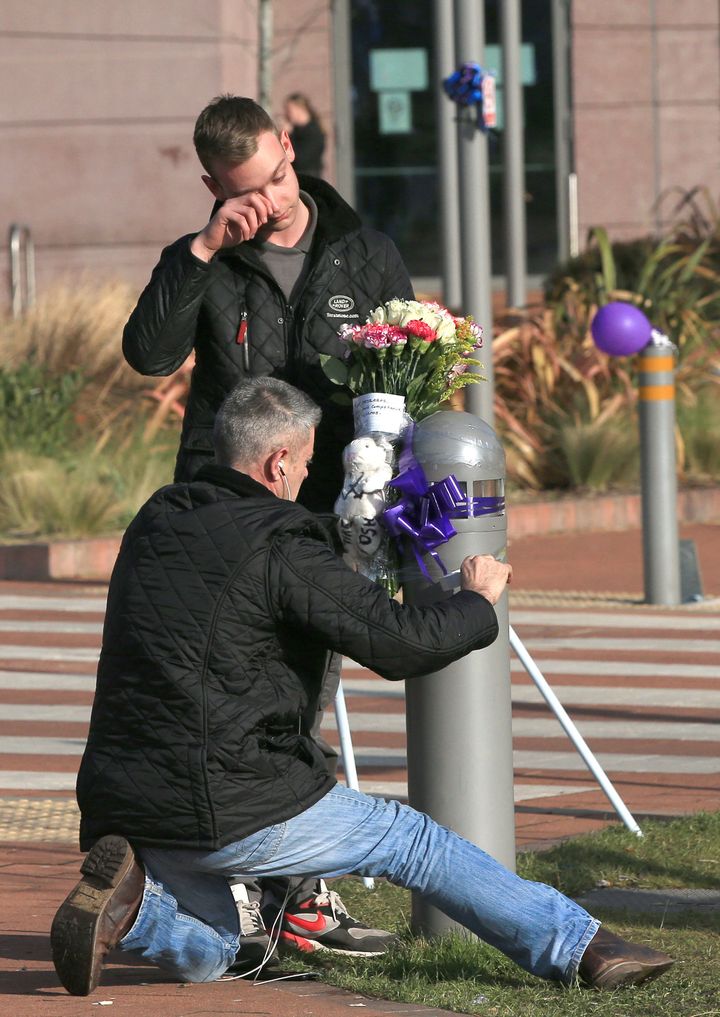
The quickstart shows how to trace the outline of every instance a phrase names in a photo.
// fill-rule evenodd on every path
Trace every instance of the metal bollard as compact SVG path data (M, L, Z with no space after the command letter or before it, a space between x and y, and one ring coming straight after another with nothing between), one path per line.
M675 447L675 345L658 330L652 330L650 342L639 353L639 409L641 460L641 493L643 532L644 587L646 602L652 604L675 605L681 603L681 593L677 505L677 481Z
M495 607L501 632L492 646L472 654L437 673L406 682L406 708L409 804L476 844L510 869L515 869L515 843L508 606L506 593ZM504 560L506 553L506 518L504 508L505 457L494 431L481 419L469 413L439 411L418 424L414 432L413 452L430 482L440 481L452 473L465 488L469 503L473 498L502 499L502 508L493 513L452 520L457 535L437 549L447 570L456 571L468 554L490 554ZM414 894L412 925L416 932L433 935L461 928L439 911ZM410 582L403 585L407 603L428 603L453 595L441 586ZM424 560L433 579L440 580L443 573L429 557Z

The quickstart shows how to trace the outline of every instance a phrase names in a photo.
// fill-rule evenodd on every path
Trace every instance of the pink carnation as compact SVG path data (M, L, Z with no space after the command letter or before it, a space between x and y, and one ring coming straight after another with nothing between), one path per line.
M346 324L341 327L339 332L339 336L341 340L347 343L355 342L356 343L362 343L363 337L363 327L358 325L353 326Z
M367 348L381 349L386 348L390 345L389 332L389 326L382 324L371 324L363 327L363 345Z
M407 342L407 336L404 330L398 326L390 326L388 330L388 338L391 345L398 346L405 345Z

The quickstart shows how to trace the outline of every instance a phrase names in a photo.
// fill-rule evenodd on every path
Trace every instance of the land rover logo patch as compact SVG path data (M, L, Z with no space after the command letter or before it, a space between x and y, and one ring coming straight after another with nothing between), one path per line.
M329 298L328 305L331 310L346 313L350 311L354 308L355 304L354 300L349 296L341 294L337 294Z

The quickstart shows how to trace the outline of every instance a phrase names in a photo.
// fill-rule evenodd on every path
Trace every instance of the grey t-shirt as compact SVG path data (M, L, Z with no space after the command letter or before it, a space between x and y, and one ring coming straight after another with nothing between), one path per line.
M277 282L285 297L289 301L295 286L302 275L311 246L317 223L318 212L316 203L306 192L300 191L300 198L308 209L310 216L307 227L295 246L288 248L279 246L269 241L252 241L259 253L265 265Z

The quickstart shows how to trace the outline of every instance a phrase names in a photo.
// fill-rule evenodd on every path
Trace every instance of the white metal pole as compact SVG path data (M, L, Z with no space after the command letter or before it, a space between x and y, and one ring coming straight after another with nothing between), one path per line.
M643 835L641 829L627 808L587 744L514 630L510 624L509 629L510 644L528 673L533 680L588 768L594 776L627 828L641 838Z
M457 128L455 123L456 108L449 100L439 82L456 70L454 38L454 6L446 0L435 0L434 5L436 44L436 65L438 82L436 86L437 132L438 138L438 185L440 228L443 257L443 299L446 306L458 311L462 305L461 274Z
M346 783L351 789L359 790L359 784L351 735L343 687L340 680L337 690L334 703L337 727L340 743L340 748ZM363 883L367 889L372 890L375 886L373 878L363 877Z
M333 52L332 57L334 118L335 132L335 184L338 191L349 204L354 206L356 197L355 176L354 131L352 93L352 47L350 17L350 0L333 0L331 8L332 16L332 38Z
M488 168L488 141L486 135L476 127L473 116L459 113L457 125L460 218L462 305L463 314L470 314L485 330L484 345L479 358L483 364L483 373L487 380L484 384L470 385L465 391L465 407L493 427L494 415L494 393L492 347L492 327L493 323L491 281L490 207ZM454 0L456 61L458 65L468 62L483 64L485 43L485 6L478 0Z
M526 303L527 271L527 255L525 197L524 111L521 65L521 21L520 0L501 0L501 18L503 85L505 116L503 140L505 265L506 283L506 299L509 307L524 307Z
M272 115L272 94L273 76L272 57L273 35L273 15L272 0L259 0L258 17L258 50L259 54L258 67L258 82L259 104Z

